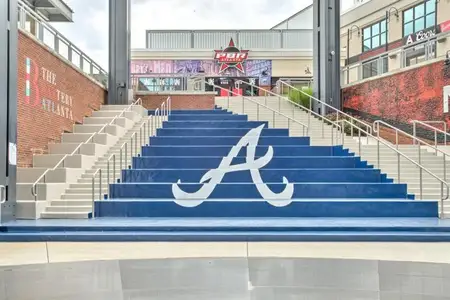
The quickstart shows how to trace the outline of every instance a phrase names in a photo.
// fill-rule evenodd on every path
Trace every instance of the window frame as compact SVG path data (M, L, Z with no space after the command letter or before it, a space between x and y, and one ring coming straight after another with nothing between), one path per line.
M381 47L386 45L388 42L387 32L388 32L387 28L388 24L387 23L387 19L383 19L369 25L365 27L361 30L362 34L362 53L364 53ZM375 26L378 25L379 27L379 31L377 34L373 34L373 27ZM366 29L370 29L370 37L366 38L367 37L363 34ZM378 46L374 47L373 46L373 40L374 38L378 38L378 42L379 42ZM365 47L365 43L368 39L370 42L370 48L366 50ZM383 33L385 36L385 42L381 43ZM384 21L384 31L382 31L382 24Z
M403 10L402 15L403 19L402 24L402 34L403 38L404 38L412 34L414 34L421 30L424 30L433 26L436 27L437 25L437 1L435 0L425 0L407 9ZM417 18L416 17L416 8L422 5L423 5L423 9L424 11L423 15ZM424 28L417 30L416 27L416 20L422 19L420 18L423 18L424 26ZM427 3L431 1L435 1L434 6L434 11L432 12L427 12ZM434 25L428 26L427 25L426 21L428 16L432 15L433 13L434 15ZM405 34L405 26L409 24L413 25L412 26L413 31L411 33ZM409 22L405 22L405 14L410 11L412 11L412 18Z

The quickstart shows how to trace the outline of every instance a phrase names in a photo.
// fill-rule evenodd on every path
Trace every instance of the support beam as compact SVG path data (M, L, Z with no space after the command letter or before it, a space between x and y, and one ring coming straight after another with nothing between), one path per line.
M17 63L18 39L17 0L4 0L0 2L0 95L0 185L6 186L6 202L0 205L0 222L2 222L14 219L16 202L16 178L17 112Z
M340 89L340 16L341 0L314 0L313 5L313 23L314 21L313 30L314 54L313 58L314 68L313 80L315 96L321 100L341 110ZM330 112L323 107L315 107L315 111L320 111L321 115Z
M129 67L130 63L130 8L131 10L130 0L109 0L109 69L108 92L108 104L128 104L128 90L131 88L130 83L130 71Z

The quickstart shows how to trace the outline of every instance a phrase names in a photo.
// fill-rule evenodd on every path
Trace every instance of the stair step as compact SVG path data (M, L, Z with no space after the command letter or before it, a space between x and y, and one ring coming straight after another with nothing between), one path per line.
M89 213L85 212L44 212L41 214L41 218L46 219L88 219Z
M84 206L71 205L61 206L60 206L53 205L46 208L46 212L51 212L68 213L66 212L73 213L88 213L92 212L92 205Z

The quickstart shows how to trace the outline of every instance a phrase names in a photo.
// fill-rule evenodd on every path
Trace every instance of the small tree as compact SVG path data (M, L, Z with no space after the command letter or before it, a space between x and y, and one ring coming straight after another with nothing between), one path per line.
M309 98L313 95L313 91L312 88L305 86L300 88L300 92L299 90L293 90L295 89L290 90L289 95L288 95L290 100L294 102L307 108L311 107L310 106L311 98Z

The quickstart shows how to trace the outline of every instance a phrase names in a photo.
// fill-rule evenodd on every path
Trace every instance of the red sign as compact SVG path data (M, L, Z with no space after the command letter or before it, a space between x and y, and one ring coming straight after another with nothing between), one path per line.
M219 72L220 74L229 68L233 67L240 71L240 72L244 73L243 62L248 58L248 54L249 50L239 50L235 45L233 39L230 39L229 45L223 50L214 50L215 54L214 59L218 61L221 65Z
M440 31L441 33L445 32L450 31L450 20L446 21L440 24Z

